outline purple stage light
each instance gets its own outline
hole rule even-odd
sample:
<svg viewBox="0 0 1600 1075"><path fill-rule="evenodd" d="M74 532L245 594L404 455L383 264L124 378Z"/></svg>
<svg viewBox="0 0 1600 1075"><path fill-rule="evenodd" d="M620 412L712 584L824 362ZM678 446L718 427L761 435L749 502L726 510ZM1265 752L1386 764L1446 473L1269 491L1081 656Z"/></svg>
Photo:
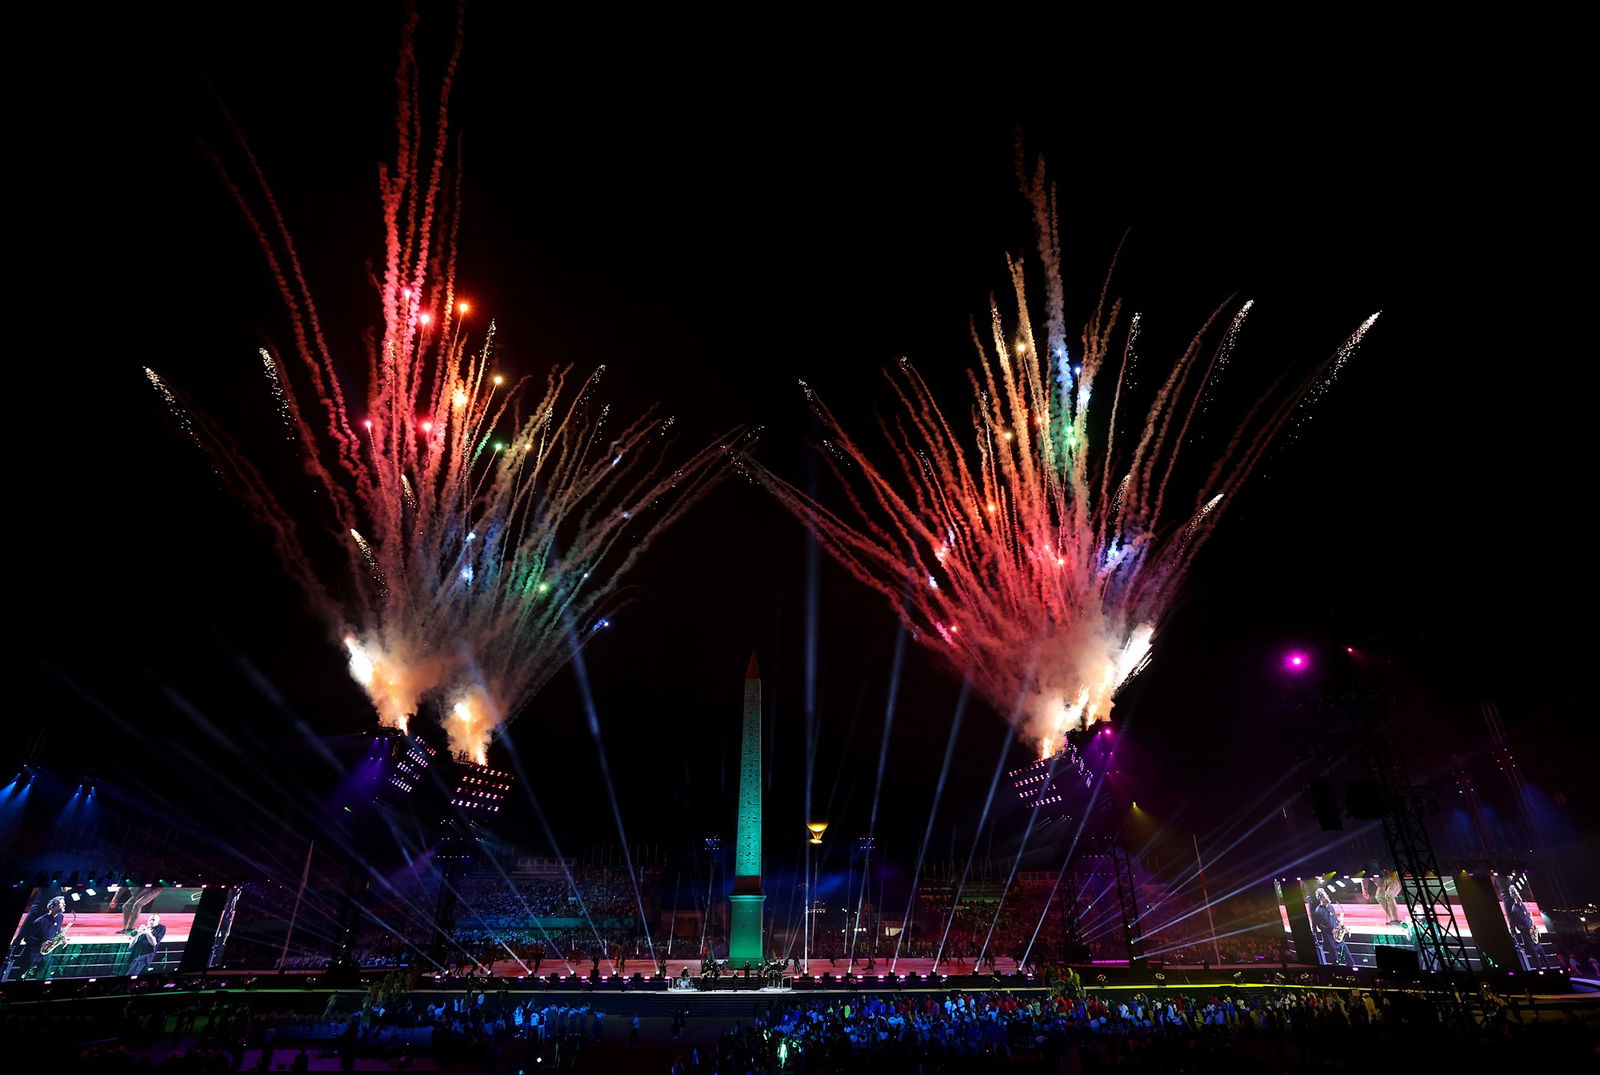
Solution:
<svg viewBox="0 0 1600 1075"><path fill-rule="evenodd" d="M1291 671L1302 671L1308 666L1309 662L1305 654L1299 651L1292 651L1286 656L1285 663L1286 667Z"/></svg>

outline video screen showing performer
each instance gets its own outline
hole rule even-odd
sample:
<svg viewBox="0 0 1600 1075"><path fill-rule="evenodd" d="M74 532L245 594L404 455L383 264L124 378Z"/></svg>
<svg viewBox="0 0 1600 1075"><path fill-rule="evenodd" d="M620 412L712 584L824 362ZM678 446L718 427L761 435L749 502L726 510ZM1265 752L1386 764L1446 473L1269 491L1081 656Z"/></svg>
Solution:
<svg viewBox="0 0 1600 1075"><path fill-rule="evenodd" d="M176 970L188 939L202 893L200 887L49 885L34 889L13 935L0 976L0 981L141 975Z"/></svg>
<svg viewBox="0 0 1600 1075"><path fill-rule="evenodd" d="M1327 887L1320 885L1314 889L1312 901L1308 905L1308 914L1316 947L1318 962L1323 965L1352 966L1352 959L1348 943L1349 930L1342 907L1334 902Z"/></svg>
<svg viewBox="0 0 1600 1075"><path fill-rule="evenodd" d="M1525 871L1515 871L1507 874L1491 873L1492 878L1501 909L1523 970L1544 970L1557 968L1553 943L1553 934L1533 894L1530 881Z"/></svg>
<svg viewBox="0 0 1600 1075"><path fill-rule="evenodd" d="M1424 968L1432 957L1432 942L1418 943L1419 922L1413 922L1405 880L1398 872L1371 861L1362 872L1349 874L1333 873L1301 880L1300 885L1318 964L1356 968L1377 966L1377 948L1384 946L1417 951ZM1429 879L1435 885L1442 884L1445 899L1435 904L1435 916L1442 920L1452 915L1472 969L1480 968L1479 956L1452 877Z"/></svg>

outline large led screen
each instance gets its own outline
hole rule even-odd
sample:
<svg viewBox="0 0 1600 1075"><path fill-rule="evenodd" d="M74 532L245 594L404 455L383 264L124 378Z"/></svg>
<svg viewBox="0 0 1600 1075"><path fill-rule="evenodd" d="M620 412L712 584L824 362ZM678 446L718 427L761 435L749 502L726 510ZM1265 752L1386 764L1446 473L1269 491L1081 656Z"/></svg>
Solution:
<svg viewBox="0 0 1600 1075"><path fill-rule="evenodd" d="M1374 872L1350 875L1330 874L1278 885L1281 912L1287 931L1289 920L1287 900L1298 899L1310 926L1313 952L1296 952L1297 960L1329 966L1378 967L1379 948L1396 948L1417 952L1421 970L1435 969L1432 940L1417 933L1430 927L1424 922L1414 922L1407 900L1409 879L1402 879L1397 873ZM1441 878L1446 899L1434 905L1435 918L1453 917L1472 970L1480 969L1480 959L1464 907L1461 903L1453 878Z"/></svg>
<svg viewBox="0 0 1600 1075"><path fill-rule="evenodd" d="M1506 874L1490 873L1497 898L1522 970L1544 970L1558 968L1554 947L1554 933L1535 899L1530 880L1525 871L1514 871Z"/></svg>
<svg viewBox="0 0 1600 1075"><path fill-rule="evenodd" d="M12 936L0 980L49 979L149 974L176 971L191 933L202 892L198 886L114 885L42 886L34 889Z"/></svg>

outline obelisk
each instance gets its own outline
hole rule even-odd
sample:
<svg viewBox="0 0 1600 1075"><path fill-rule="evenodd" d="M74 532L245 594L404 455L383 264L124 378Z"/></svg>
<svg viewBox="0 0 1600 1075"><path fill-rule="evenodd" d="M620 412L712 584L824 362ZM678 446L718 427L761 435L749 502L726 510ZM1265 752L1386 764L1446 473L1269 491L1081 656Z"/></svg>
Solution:
<svg viewBox="0 0 1600 1075"><path fill-rule="evenodd" d="M731 922L728 959L735 971L747 960L756 968L766 956L763 950L763 914L765 897L762 886L761 829L762 819L762 718L761 683L756 657L752 652L745 679L734 881L730 896Z"/></svg>

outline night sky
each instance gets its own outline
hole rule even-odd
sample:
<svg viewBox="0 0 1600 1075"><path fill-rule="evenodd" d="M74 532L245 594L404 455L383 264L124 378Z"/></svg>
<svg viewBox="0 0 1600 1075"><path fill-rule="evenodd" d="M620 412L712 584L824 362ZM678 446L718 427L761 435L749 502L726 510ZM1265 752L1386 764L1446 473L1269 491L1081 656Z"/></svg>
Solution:
<svg viewBox="0 0 1600 1075"><path fill-rule="evenodd" d="M1306 427L1270 455L1203 555L1150 668L1118 707L1129 788L1186 839L1243 810L1295 755L1298 718L1283 716L1277 663L1287 645L1323 638L1367 647L1390 660L1421 769L1486 757L1479 702L1496 699L1532 784L1567 801L1567 830L1592 840L1597 800L1577 698L1588 571L1579 443L1584 301L1565 263L1580 248L1576 154L1556 95L1465 73L1392 44L1330 56L1087 59L1029 42L1012 78L988 78L958 53L850 43L720 51L708 39L561 26L474 5L452 117L465 154L459 291L498 322L502 364L538 376L549 363L607 364L607 393L626 414L655 402L698 440L735 425L763 426L759 458L802 486L819 467L798 379L805 378L858 430L893 403L880 371L907 354L964 414L970 322L1006 284L1004 255L1033 249L1012 160L1017 129L1060 184L1071 318L1081 321L1126 230L1113 292L1145 316L1145 368L1175 354L1212 308L1232 295L1257 300L1240 355L1256 372L1315 361L1379 308L1384 316ZM338 652L279 574L267 541L166 417L139 370L152 364L246 443L273 433L254 349L289 333L259 249L201 147L233 152L213 88L235 117L280 197L323 311L352 355L377 311L363 263L378 250L375 164L390 152L399 5L287 5L240 11L198 7L107 31L38 102L33 196L20 205L45 315L24 315L13 401L34 448L11 519L20 702L0 758L160 789L137 808L226 828L251 765L281 768L315 788L330 778L303 731L350 737L372 719ZM786 855L801 842L807 584L805 532L753 484L725 483L649 552L625 609L586 655L629 840L675 855L732 826L741 677L750 651L760 655L773 723L767 840ZM824 560L817 606L818 809L846 833L867 824L897 624L885 605ZM512 733L566 852L618 842L570 670L519 716ZM889 753L878 844L905 860L921 835L959 683L927 653L910 649ZM967 718L932 850L965 845L1000 741L1001 718L977 704ZM444 5L423 7L423 76L436 75L451 27Z"/></svg>

